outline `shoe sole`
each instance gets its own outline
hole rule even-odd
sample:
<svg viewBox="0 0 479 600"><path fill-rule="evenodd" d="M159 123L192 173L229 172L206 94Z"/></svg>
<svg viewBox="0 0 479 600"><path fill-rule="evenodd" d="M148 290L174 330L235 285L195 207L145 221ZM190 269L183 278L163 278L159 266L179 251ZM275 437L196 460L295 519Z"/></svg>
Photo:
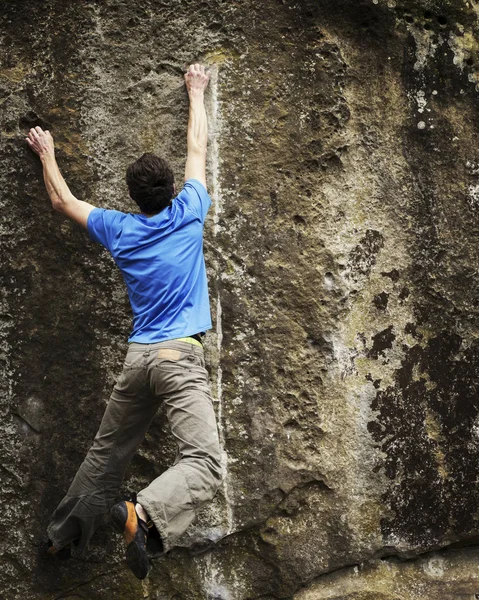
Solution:
<svg viewBox="0 0 479 600"><path fill-rule="evenodd" d="M134 540L128 544L126 551L126 561L129 568L138 579L144 579L147 575L150 569L150 565L145 547L140 540ZM125 527L128 519L128 508L120 503L112 507L110 514L114 525L118 532L124 534ZM143 535L141 528L138 528L135 538Z"/></svg>
<svg viewBox="0 0 479 600"><path fill-rule="evenodd" d="M150 564L147 556L146 551L142 550L134 540L128 546L126 552L126 562L130 569L137 578L141 580L146 577L150 569Z"/></svg>

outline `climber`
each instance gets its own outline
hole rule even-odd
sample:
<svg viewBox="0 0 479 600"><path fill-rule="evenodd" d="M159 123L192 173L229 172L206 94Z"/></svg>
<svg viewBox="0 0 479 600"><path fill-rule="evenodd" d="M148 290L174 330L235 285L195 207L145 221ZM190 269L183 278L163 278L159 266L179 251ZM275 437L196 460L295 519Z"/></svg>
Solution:
<svg viewBox="0 0 479 600"><path fill-rule="evenodd" d="M109 509L113 524L125 535L127 564L139 580L145 578L150 567L147 551L155 548L167 553L194 519L199 507L213 498L222 480L221 456L216 422L204 359L202 337L211 324L206 274L202 246L203 226L211 201L206 189L207 120L203 98L210 75L201 64L190 65L184 77L190 102L184 187L176 197L173 173L167 161L147 152L127 168L126 180L131 198L139 205L140 214L132 214L98 208L73 196L60 172L55 159L53 137L39 126L31 129L25 141L41 158L45 183L53 208L86 228L92 240L107 247L124 276L133 313L133 327L122 373L115 385L98 432L66 495L54 512L47 529L48 537L43 549L45 554L63 559L70 557L72 546L82 552ZM178 447L177 459L172 466L128 501L115 502L126 468L136 451L161 403L165 406L170 427Z"/></svg>

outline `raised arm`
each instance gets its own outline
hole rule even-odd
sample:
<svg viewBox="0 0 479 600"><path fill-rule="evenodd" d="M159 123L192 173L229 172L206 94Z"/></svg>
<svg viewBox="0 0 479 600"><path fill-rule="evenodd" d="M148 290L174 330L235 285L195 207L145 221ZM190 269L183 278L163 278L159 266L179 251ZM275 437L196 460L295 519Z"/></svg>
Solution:
<svg viewBox="0 0 479 600"><path fill-rule="evenodd" d="M26 140L31 149L39 156L43 166L43 174L45 183L52 205L55 210L64 214L86 228L89 214L95 207L89 203L79 200L72 194L61 173L57 164L55 156L53 138L48 130L44 132L41 127L31 128Z"/></svg>
<svg viewBox="0 0 479 600"><path fill-rule="evenodd" d="M189 117L187 137L187 158L185 170L185 180L193 178L199 180L206 187L206 163L207 141L207 118L204 103L204 92L208 84L210 75L205 70L203 65L196 64L190 66L185 75L185 81L189 97Z"/></svg>

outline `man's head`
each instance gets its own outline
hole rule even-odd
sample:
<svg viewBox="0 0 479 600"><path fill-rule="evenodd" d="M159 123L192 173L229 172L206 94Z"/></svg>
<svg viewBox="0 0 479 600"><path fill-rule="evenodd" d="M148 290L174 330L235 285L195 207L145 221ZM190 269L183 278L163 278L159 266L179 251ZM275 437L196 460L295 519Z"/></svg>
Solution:
<svg viewBox="0 0 479 600"><path fill-rule="evenodd" d="M126 177L126 181L131 198L136 202L143 213L150 214L159 212L168 206L175 192L174 183L174 175L168 163L163 159L151 153L145 153L127 168Z"/></svg>

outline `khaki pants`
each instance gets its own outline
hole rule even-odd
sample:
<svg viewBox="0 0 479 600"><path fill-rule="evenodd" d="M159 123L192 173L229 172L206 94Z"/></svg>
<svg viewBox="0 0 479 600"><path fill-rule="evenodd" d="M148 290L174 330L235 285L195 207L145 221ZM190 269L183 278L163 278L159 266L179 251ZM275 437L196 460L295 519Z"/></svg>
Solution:
<svg viewBox="0 0 479 600"><path fill-rule="evenodd" d="M153 344L130 343L123 370L114 388L95 440L64 498L53 514L48 529L49 538L58 549L74 542L79 552L84 550L103 516L115 502L126 469L142 440L161 403L164 403L172 433L177 442L178 452L175 464L137 494L137 500L145 509L161 536L165 552L169 550L194 519L199 508L205 502L212 499L222 480L218 433L202 348L186 342L172 340Z"/></svg>

